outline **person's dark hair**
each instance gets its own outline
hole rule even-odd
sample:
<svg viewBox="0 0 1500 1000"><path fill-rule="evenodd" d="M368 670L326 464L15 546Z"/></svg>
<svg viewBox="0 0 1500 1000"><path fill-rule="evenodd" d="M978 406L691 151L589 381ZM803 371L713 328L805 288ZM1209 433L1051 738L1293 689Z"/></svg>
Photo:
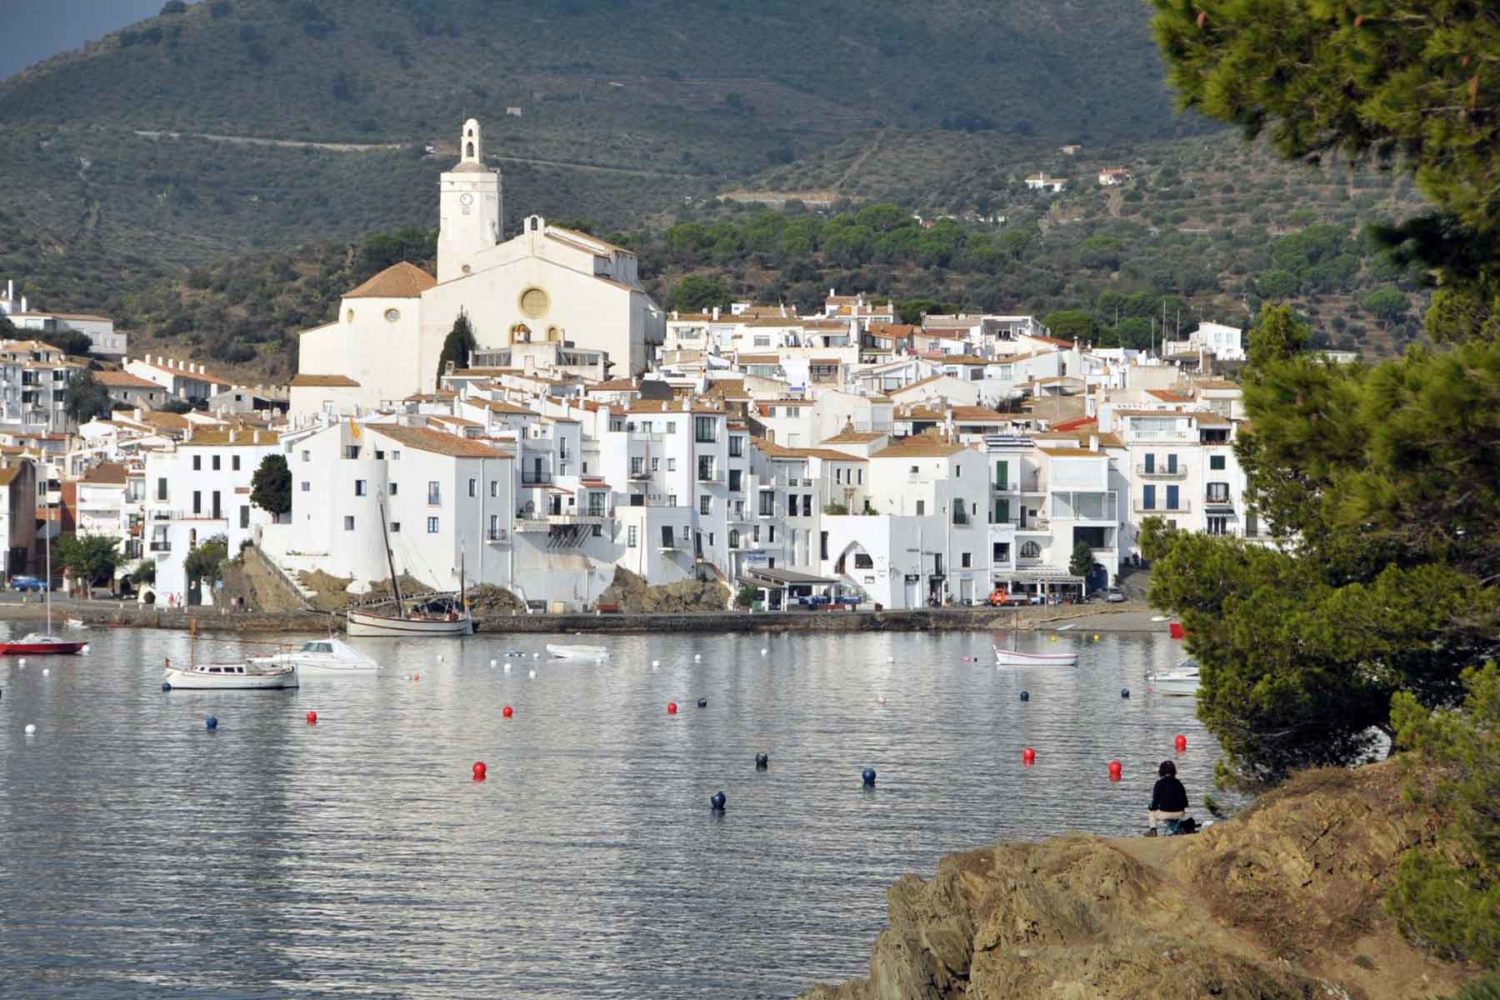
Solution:
<svg viewBox="0 0 1500 1000"><path fill-rule="evenodd" d="M1175 765L1172 761L1168 760L1160 764L1158 773L1160 777L1175 777L1176 773L1176 769Z"/></svg>

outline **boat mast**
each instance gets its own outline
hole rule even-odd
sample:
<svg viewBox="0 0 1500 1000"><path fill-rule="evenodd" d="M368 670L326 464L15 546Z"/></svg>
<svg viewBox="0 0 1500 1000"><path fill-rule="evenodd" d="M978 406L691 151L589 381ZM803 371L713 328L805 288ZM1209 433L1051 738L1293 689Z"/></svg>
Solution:
<svg viewBox="0 0 1500 1000"><path fill-rule="evenodd" d="M49 639L52 635L51 586L50 537L51 524L49 519L44 536L45 563L46 571L44 593L45 597L46 633Z"/></svg>
<svg viewBox="0 0 1500 1000"><path fill-rule="evenodd" d="M379 504L383 540L390 570L393 589L397 606L398 617L405 620L406 614L390 541L383 492Z"/></svg>
<svg viewBox="0 0 1500 1000"><path fill-rule="evenodd" d="M465 552L463 547L460 548L460 563L459 567L460 583L460 612L467 614L465 567Z"/></svg>

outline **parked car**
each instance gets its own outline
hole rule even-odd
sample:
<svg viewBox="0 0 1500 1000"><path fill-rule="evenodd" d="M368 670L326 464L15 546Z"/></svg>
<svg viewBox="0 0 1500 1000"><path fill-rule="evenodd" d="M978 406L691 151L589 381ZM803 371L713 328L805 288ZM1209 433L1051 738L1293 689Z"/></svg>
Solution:
<svg viewBox="0 0 1500 1000"><path fill-rule="evenodd" d="M49 589L46 582L36 577L21 575L11 577L11 587L14 591L23 592L43 592Z"/></svg>
<svg viewBox="0 0 1500 1000"><path fill-rule="evenodd" d="M1128 599L1121 589L1114 587L1110 587L1104 593L1104 599L1109 603L1125 603Z"/></svg>

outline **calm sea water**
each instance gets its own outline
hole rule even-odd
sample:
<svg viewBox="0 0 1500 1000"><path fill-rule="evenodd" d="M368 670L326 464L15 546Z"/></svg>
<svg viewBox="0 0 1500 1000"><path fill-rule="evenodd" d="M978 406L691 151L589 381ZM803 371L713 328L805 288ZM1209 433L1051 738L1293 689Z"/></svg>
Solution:
<svg viewBox="0 0 1500 1000"><path fill-rule="evenodd" d="M885 913L884 888L903 871L930 875L941 855L1006 838L1036 838L1071 829L1122 835L1140 830L1157 762L1175 756L1195 803L1208 786L1215 750L1186 699L1149 694L1143 674L1183 655L1166 636L1021 636L1021 649L1080 648L1078 668L995 668L988 634L602 637L614 654L608 666L546 660L543 637L480 637L464 642L355 641L386 665L376 677L306 678L299 692L161 692L161 659L190 654L185 635L96 630L88 657L0 662L0 994L30 997L788 997L816 981L860 975ZM254 649L235 642L199 640L199 658L229 658ZM712 815L709 796L725 791L728 811ZM1124 781L1108 782L1109 759L1123 761ZM860 771L878 769L876 790L862 789ZM470 780L474 760L488 763L488 781ZM1024 745L1037 748L1035 767L1020 766ZM1176 733L1190 740L1186 754L1173 754ZM760 751L771 755L767 772L753 768Z"/></svg>

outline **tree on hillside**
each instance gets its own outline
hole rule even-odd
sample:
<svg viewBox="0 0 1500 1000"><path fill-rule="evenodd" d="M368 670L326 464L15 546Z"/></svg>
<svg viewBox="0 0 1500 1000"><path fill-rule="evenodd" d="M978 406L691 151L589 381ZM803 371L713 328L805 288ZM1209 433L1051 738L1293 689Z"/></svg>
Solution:
<svg viewBox="0 0 1500 1000"><path fill-rule="evenodd" d="M14 339L17 334L17 330L8 314L0 312L0 339Z"/></svg>
<svg viewBox="0 0 1500 1000"><path fill-rule="evenodd" d="M454 370L463 370L468 368L471 353L476 349L475 334L466 312L461 310L443 344L438 363L437 384L441 388L441 379L447 371L449 362L452 362Z"/></svg>
<svg viewBox="0 0 1500 1000"><path fill-rule="evenodd" d="M78 372L71 380L64 396L65 410L68 416L76 422L82 424L94 419L109 416L113 408L113 402L106 388L95 379L91 371L86 370Z"/></svg>
<svg viewBox="0 0 1500 1000"><path fill-rule="evenodd" d="M1410 850L1400 860L1393 889L1387 896L1386 907L1408 934L1438 949L1448 957L1491 968L1500 963L1500 816L1495 807L1500 801L1500 672L1493 662L1465 674L1466 699L1460 710L1432 712L1407 693L1398 695L1393 711L1399 747L1410 751L1407 794L1433 808L1438 851Z"/></svg>
<svg viewBox="0 0 1500 1000"><path fill-rule="evenodd" d="M118 561L117 541L109 537L85 534L60 537L56 543L55 560L68 570L76 584L85 588L96 585L111 584Z"/></svg>
<svg viewBox="0 0 1500 1000"><path fill-rule="evenodd" d="M1281 551L1247 545L1238 539L1166 531L1156 522L1142 530L1142 551L1153 561L1152 600L1180 614L1204 673L1197 711L1224 746L1221 779L1253 783L1281 780L1294 767L1355 762L1398 728L1391 704L1446 708L1462 697L1461 671L1500 654L1500 323L1494 315L1500 259L1500 116L1495 115L1500 66L1483 55L1500 47L1500 27L1481 6L1449 0L1389 0L1367 16L1351 6L1282 0L1272 10L1234 0L1152 0L1171 81L1187 106L1257 132L1267 131L1284 156L1404 153L1400 162L1439 210L1402 228L1406 254L1428 261L1441 285L1428 316L1429 333L1454 342L1442 348L1410 348L1404 358L1371 368L1333 366L1303 349L1309 333L1286 309L1264 310L1252 334L1243 391L1250 423L1235 447L1247 478L1246 503L1280 541ZM1277 264L1307 283L1346 266L1348 232L1341 227L1311 227L1272 248Z"/></svg>
<svg viewBox="0 0 1500 1000"><path fill-rule="evenodd" d="M715 307L726 308L730 305L729 291L721 280L700 275L691 274L683 277L677 284L672 293L672 308L679 311L690 312L704 312Z"/></svg>
<svg viewBox="0 0 1500 1000"><path fill-rule="evenodd" d="M252 477L251 502L279 519L292 511L292 476L285 456L278 452L266 455Z"/></svg>
<svg viewBox="0 0 1500 1000"><path fill-rule="evenodd" d="M62 351L68 355L81 357L88 355L92 349L92 340L85 334L75 330L65 328L47 332L43 332L36 335L39 340Z"/></svg>

